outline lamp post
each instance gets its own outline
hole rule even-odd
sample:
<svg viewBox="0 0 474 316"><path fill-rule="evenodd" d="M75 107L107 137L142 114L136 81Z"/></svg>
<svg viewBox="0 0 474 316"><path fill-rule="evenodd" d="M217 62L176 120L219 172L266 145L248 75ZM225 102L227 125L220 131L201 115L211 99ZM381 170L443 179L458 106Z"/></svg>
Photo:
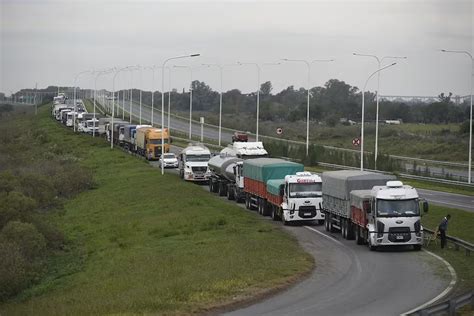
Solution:
<svg viewBox="0 0 474 316"><path fill-rule="evenodd" d="M168 133L170 133L170 109L171 91L171 69L172 68L168 67L169 74L168 81L168 104L167 119L167 123Z"/></svg>
<svg viewBox="0 0 474 316"><path fill-rule="evenodd" d="M327 60L314 60L310 62L306 61L307 60L293 59L288 59L286 58L281 60L285 61L296 62L300 62L304 63L307 67L307 104L306 133L306 156L308 156L309 152L309 129L310 109L310 82L311 64L314 62L328 62L333 61L333 59Z"/></svg>
<svg viewBox="0 0 474 316"><path fill-rule="evenodd" d="M98 71L96 74L94 84L94 93L93 104L94 118L93 137L95 137L95 131L96 121L95 123L96 117L96 107L97 89L97 83L98 77L104 74L107 74L115 70L115 68L111 69L109 69L101 71Z"/></svg>
<svg viewBox="0 0 474 316"><path fill-rule="evenodd" d="M192 94L193 88L192 90L193 75L193 71L192 67L188 66L175 65L172 67L177 68L185 68L189 69L190 73L190 87L189 91L190 95L189 114L189 140L193 139L192 138L192 112L193 98Z"/></svg>
<svg viewBox="0 0 474 316"><path fill-rule="evenodd" d="M115 81L117 74L124 70L130 69L134 66L128 66L119 69L115 71L113 78L112 105L112 110L111 125L108 126L112 127L109 129L111 130L110 139L111 149L113 149L113 143L114 125L115 105Z"/></svg>
<svg viewBox="0 0 474 316"><path fill-rule="evenodd" d="M75 76L74 81L74 105L73 122L73 128L74 132L76 131L76 127L75 123L77 108L76 91L76 85L78 77L83 74L89 73L92 71L87 70L85 71L80 72Z"/></svg>
<svg viewBox="0 0 474 316"><path fill-rule="evenodd" d="M377 170L378 147L378 138L379 116L379 102L380 80L380 72L378 72L377 75L377 82L376 105L376 117L375 140L374 163L374 169ZM378 69L382 68L381 67L381 64L384 59L407 59L407 57L405 56L385 56L381 58L375 55L365 54L353 53L354 56L369 57L376 59L378 64Z"/></svg>
<svg viewBox="0 0 474 316"><path fill-rule="evenodd" d="M259 64L255 63L245 63L237 62L238 65L253 65L256 67L257 71L257 95L256 121L256 140L258 143L259 135L259 115L260 99L259 97L261 88L260 77L261 72L261 68Z"/></svg>
<svg viewBox="0 0 474 316"><path fill-rule="evenodd" d="M218 144L220 147L221 143L221 138L222 118L222 104L223 76L223 66L219 64L203 64L201 65L209 67L214 66L219 68L220 78L220 88L219 107L219 120L218 139Z"/></svg>
<svg viewBox="0 0 474 316"><path fill-rule="evenodd" d="M468 175L468 183L471 184L472 159L472 131L473 103L473 87L474 65L474 59L472 55L472 54L467 51L449 50L442 49L441 52L450 53L464 54L471 58L471 70L470 93L470 105L469 136L469 142Z"/></svg>
<svg viewBox="0 0 474 316"><path fill-rule="evenodd" d="M195 57L200 56L200 54L192 54L190 55L185 55L173 57L164 60L162 67L162 104L161 127L162 131L161 136L161 155L163 158L164 152L164 135L163 131L164 123L164 73L167 61L184 58ZM162 162L161 167L161 172L163 176L164 174L164 165Z"/></svg>
<svg viewBox="0 0 474 316"><path fill-rule="evenodd" d="M143 81L142 83L143 75L143 67L139 66L140 76L139 86L140 84L139 92L139 122L140 126L142 123L142 95Z"/></svg>
<svg viewBox="0 0 474 316"><path fill-rule="evenodd" d="M397 64L396 63L392 63L379 69L371 74L366 81L364 85L364 87L362 91L362 112L361 117L362 115L361 122L361 150L360 157L361 155L360 166L360 170L363 171L363 166L364 160L363 156L364 152L364 121L365 115L364 117L365 103L365 90L368 83L371 78L376 74L385 69L393 66Z"/></svg>

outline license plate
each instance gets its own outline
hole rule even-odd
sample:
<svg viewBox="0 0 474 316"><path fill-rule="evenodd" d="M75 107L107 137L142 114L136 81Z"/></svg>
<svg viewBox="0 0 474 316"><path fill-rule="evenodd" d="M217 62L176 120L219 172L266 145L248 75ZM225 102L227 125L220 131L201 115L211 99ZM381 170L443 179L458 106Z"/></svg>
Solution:
<svg viewBox="0 0 474 316"><path fill-rule="evenodd" d="M396 236L396 239L398 240L402 240L405 238L402 236Z"/></svg>
<svg viewBox="0 0 474 316"><path fill-rule="evenodd" d="M311 213L304 213L304 216L311 216Z"/></svg>

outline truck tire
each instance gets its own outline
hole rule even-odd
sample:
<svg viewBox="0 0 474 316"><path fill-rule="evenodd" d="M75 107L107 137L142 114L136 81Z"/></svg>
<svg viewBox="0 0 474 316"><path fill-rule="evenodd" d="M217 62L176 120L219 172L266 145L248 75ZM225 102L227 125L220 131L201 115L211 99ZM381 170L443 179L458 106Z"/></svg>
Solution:
<svg viewBox="0 0 474 316"><path fill-rule="evenodd" d="M329 231L329 214L326 214L324 222L326 232L327 231Z"/></svg>
<svg viewBox="0 0 474 316"><path fill-rule="evenodd" d="M354 231L355 229L355 236L356 244L358 245L362 245L363 243L363 239L361 238L360 227L357 225L356 224Z"/></svg>
<svg viewBox="0 0 474 316"><path fill-rule="evenodd" d="M227 199L230 200L234 200L235 198L234 192L235 194L235 192L232 187L227 187Z"/></svg>
<svg viewBox="0 0 474 316"><path fill-rule="evenodd" d="M331 232L335 232L336 230L336 229L333 225L332 216L330 216L329 221L329 231Z"/></svg>
<svg viewBox="0 0 474 316"><path fill-rule="evenodd" d="M271 214L271 209L272 205L265 200L262 200L262 215L265 216L270 216Z"/></svg>
<svg viewBox="0 0 474 316"><path fill-rule="evenodd" d="M277 213L277 206L273 205L271 207L271 216L273 221L278 221L279 219L279 217Z"/></svg>
<svg viewBox="0 0 474 316"><path fill-rule="evenodd" d="M219 181L217 183L219 196L225 196L227 192L226 191L226 186L223 182Z"/></svg>
<svg viewBox="0 0 474 316"><path fill-rule="evenodd" d="M246 209L251 210L250 202L250 198L248 194L246 194L245 197L245 203Z"/></svg>
<svg viewBox="0 0 474 316"><path fill-rule="evenodd" d="M348 220L347 227L347 239L349 240L353 240L354 238L354 226L351 220Z"/></svg>

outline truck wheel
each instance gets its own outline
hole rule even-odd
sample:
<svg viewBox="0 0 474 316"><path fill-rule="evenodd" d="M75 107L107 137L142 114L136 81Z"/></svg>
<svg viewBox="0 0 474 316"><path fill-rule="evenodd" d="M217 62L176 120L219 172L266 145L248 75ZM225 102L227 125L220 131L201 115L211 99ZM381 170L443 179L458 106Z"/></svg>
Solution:
<svg viewBox="0 0 474 316"><path fill-rule="evenodd" d="M218 188L219 197L220 196L225 196L226 194L226 192L224 184L221 182L217 182Z"/></svg>
<svg viewBox="0 0 474 316"><path fill-rule="evenodd" d="M250 198L247 194L245 197L245 203L246 209L250 210L251 209L250 204Z"/></svg>
<svg viewBox="0 0 474 316"><path fill-rule="evenodd" d="M272 205L267 202L266 200L262 200L262 215L265 216L270 216L271 214L271 209Z"/></svg>
<svg viewBox="0 0 474 316"><path fill-rule="evenodd" d="M413 245L414 250L416 251L420 251L422 247L422 245Z"/></svg>
<svg viewBox="0 0 474 316"><path fill-rule="evenodd" d="M330 215L326 214L324 222L325 226L325 230L328 231L329 231L329 216Z"/></svg>
<svg viewBox="0 0 474 316"><path fill-rule="evenodd" d="M345 238L346 240L346 234L345 219L341 219L340 222L341 234L344 240Z"/></svg>
<svg viewBox="0 0 474 316"><path fill-rule="evenodd" d="M273 205L271 207L271 216L273 221L277 221L279 218L277 212L277 207Z"/></svg>
<svg viewBox="0 0 474 316"><path fill-rule="evenodd" d="M228 187L227 190L227 199L230 200L234 200L235 198L234 191L233 189Z"/></svg>
<svg viewBox="0 0 474 316"><path fill-rule="evenodd" d="M351 220L348 220L347 229L347 239L349 240L353 240L354 238L354 229L353 224Z"/></svg>
<svg viewBox="0 0 474 316"><path fill-rule="evenodd" d="M357 224L356 226L355 229L355 240L357 245L359 245L363 244L363 241L360 235L360 228Z"/></svg>

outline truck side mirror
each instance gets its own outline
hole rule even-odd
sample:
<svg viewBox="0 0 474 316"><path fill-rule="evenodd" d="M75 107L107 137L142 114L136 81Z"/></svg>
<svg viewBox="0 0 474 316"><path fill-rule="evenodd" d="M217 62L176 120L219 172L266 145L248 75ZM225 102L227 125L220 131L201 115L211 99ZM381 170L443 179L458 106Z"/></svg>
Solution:
<svg viewBox="0 0 474 316"><path fill-rule="evenodd" d="M429 211L429 205L427 201L425 201L427 200L423 201L423 212L426 213Z"/></svg>

